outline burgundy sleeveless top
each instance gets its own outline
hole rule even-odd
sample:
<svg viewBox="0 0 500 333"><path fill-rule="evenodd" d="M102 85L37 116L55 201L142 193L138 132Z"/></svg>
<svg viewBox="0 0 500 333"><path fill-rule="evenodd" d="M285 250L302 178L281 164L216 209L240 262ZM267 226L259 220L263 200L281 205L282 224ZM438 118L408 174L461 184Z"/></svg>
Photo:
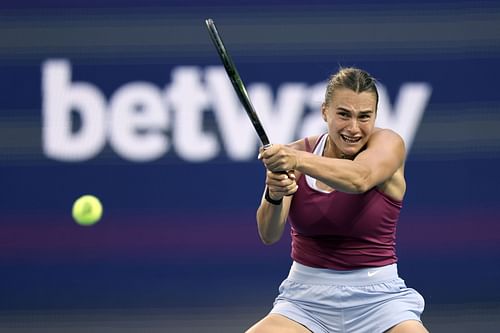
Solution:
<svg viewBox="0 0 500 333"><path fill-rule="evenodd" d="M395 263L397 259L395 251L395 238L396 226L403 202L392 199L376 188L360 194L351 194L338 191L327 193L311 188L304 174L298 180L298 190L293 197L288 218L291 225L292 249L291 256L293 260L310 267L327 268L341 270L348 270L365 267L377 267ZM306 138L306 147L309 145Z"/></svg>

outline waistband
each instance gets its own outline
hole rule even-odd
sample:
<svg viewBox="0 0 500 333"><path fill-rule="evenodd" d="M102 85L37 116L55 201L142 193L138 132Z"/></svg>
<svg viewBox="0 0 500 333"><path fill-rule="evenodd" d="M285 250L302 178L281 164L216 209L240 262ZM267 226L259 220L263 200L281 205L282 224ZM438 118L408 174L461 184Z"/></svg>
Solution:
<svg viewBox="0 0 500 333"><path fill-rule="evenodd" d="M288 279L295 282L307 284L328 285L360 286L374 284L397 279L398 275L397 264L393 264L380 267L364 268L353 270L347 270L347 271L322 268L317 268L306 266L294 261L289 272Z"/></svg>

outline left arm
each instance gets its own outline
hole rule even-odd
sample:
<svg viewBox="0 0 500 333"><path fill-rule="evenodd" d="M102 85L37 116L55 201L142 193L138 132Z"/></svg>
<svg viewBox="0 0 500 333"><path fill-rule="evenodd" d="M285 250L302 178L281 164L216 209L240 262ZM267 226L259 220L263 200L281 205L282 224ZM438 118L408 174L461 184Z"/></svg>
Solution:
<svg viewBox="0 0 500 333"><path fill-rule="evenodd" d="M404 143L400 136L391 130L378 130L373 133L368 142L365 150L359 153L353 160L349 160L319 156L280 145L274 145L263 153L263 161L271 171L296 170L312 177L339 191L351 193L363 193L376 186L383 183L393 176L402 165L405 157L405 150Z"/></svg>

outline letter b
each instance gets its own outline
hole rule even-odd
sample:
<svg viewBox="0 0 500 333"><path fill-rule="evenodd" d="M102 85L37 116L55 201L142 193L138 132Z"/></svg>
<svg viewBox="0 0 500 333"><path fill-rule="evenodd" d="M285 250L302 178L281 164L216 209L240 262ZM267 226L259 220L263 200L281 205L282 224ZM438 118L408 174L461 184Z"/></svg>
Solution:
<svg viewBox="0 0 500 333"><path fill-rule="evenodd" d="M47 156L62 161L80 161L92 158L100 152L106 143L106 100L98 88L88 83L79 82L71 83L71 68L68 61L58 60L44 62L42 73L43 83L42 89L43 97L43 126L42 131L43 149ZM79 113L81 125L77 132L72 130L71 111Z"/></svg>

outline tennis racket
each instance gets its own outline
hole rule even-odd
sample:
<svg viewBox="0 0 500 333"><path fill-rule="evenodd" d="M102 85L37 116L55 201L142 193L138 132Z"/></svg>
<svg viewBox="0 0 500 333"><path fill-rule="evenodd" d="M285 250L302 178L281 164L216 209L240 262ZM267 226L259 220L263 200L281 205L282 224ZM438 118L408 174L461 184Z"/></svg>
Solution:
<svg viewBox="0 0 500 333"><path fill-rule="evenodd" d="M205 20L210 36L221 59L227 74L239 99L245 110L264 148L265 149L271 146L271 144L259 118L251 102L243 82L234 63L229 55L219 34L213 20L209 18Z"/></svg>

